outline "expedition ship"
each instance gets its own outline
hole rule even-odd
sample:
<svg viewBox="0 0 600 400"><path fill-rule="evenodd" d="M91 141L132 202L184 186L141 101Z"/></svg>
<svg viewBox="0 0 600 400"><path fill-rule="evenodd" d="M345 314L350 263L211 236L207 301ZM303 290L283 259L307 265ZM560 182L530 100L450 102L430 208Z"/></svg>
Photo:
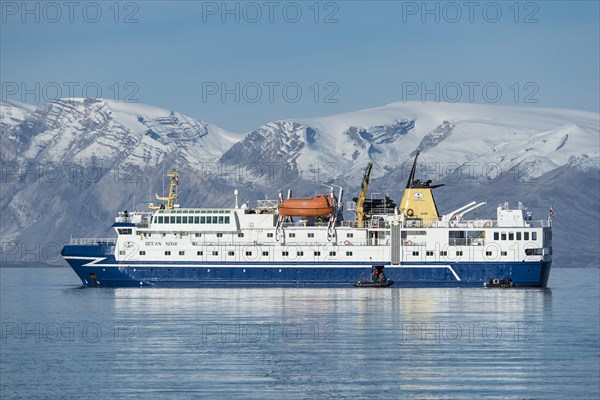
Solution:
<svg viewBox="0 0 600 400"><path fill-rule="evenodd" d="M519 203L516 208L509 208L507 202L497 207L496 219L467 219L464 215L486 203L473 202L444 215L439 215L432 191L437 185L415 179L418 151L402 198L398 206L390 199L366 199L372 163L365 171L359 195L348 209L357 215L353 221L342 220L342 187L336 197L332 186L329 193L309 198L283 198L280 192L278 200L259 200L255 208L239 205L235 191L235 206L230 208L181 208L177 203L178 171L170 172L169 196L156 198L164 204L151 206L151 212L119 212L112 226L118 235L114 238L78 238L65 245L61 253L80 278L84 286L117 287L348 287L375 274L394 281L396 286L442 287L465 286L482 286L486 283L510 282L513 287L546 287L550 273L552 256L552 219L534 221L530 212Z"/></svg>

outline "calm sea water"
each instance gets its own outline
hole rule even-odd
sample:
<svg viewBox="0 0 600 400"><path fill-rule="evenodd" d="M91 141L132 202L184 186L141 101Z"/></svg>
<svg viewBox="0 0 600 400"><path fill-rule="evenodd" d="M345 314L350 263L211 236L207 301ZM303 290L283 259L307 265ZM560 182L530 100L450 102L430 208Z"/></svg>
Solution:
<svg viewBox="0 0 600 400"><path fill-rule="evenodd" d="M600 395L600 269L553 269L548 289L237 289L181 289L80 289L77 276L68 268L1 268L0 273L1 290L0 399L19 398L39 399L108 398L295 398L526 399L598 399Z"/></svg>

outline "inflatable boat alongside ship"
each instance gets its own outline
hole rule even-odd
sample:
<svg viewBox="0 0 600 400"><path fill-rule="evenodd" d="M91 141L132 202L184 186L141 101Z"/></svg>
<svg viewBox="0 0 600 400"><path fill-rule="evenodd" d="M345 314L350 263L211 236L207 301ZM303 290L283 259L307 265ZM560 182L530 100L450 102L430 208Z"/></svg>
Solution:
<svg viewBox="0 0 600 400"><path fill-rule="evenodd" d="M521 204L511 209L506 203L497 207L496 219L467 219L464 215L486 203L473 202L444 215L439 215L432 189L441 186L415 179L418 152L399 206L388 198L367 200L366 196L372 164L366 168L359 195L348 211L355 211L355 218L350 221L341 220L343 189L307 198L283 198L258 201L256 207L238 206L236 193L235 206L230 208L182 208L175 204L179 182L176 169L170 175L169 196L156 198L163 204L151 206L151 212L120 212L112 226L118 236L111 238L74 238L62 248L62 254L85 286L115 287L349 287L390 286L368 279L376 269L397 287L408 286L435 287L471 286L482 287L484 283L503 280L519 287L546 287L550 273L552 257L552 219L534 221L531 214Z"/></svg>

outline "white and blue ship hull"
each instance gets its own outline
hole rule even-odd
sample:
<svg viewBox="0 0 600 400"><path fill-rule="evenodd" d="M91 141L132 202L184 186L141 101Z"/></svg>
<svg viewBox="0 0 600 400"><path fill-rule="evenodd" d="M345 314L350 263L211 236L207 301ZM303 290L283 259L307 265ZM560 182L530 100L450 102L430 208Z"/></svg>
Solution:
<svg viewBox="0 0 600 400"><path fill-rule="evenodd" d="M230 287L350 287L362 278L368 278L374 266L384 266L387 278L395 282L394 287L483 287L483 283L495 278L510 278L517 287L546 287L552 261L524 262L433 262L429 263L409 262L392 265L388 263L350 262L322 262L318 263L302 262L227 263L219 262L117 262L113 256L102 251L105 246L88 246L66 245L63 254L84 285L90 287L170 287L175 288Z"/></svg>

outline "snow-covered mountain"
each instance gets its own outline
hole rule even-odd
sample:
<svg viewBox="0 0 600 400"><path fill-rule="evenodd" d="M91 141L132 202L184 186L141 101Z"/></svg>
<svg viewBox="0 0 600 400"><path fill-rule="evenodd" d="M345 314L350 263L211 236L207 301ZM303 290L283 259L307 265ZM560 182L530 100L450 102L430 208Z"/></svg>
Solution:
<svg viewBox="0 0 600 400"><path fill-rule="evenodd" d="M180 203L191 206L217 206L232 203L232 191L239 188L242 199L275 198L278 189L294 189L295 196L307 195L324 190L320 183L333 183L345 186L349 198L356 194L366 164L371 160L375 166L369 192L389 193L394 198L400 197L417 148L421 150L418 175L447 185L436 190L440 212L448 211L472 200L488 200L489 205L477 212L492 214L498 202L524 200L543 218L551 205L558 212L555 228L557 265L597 265L599 251L590 245L598 240L600 117L597 113L571 110L467 104L395 103L382 107L317 118L291 119L271 122L245 134L234 133L178 113L146 105L119 103L106 100L56 100L38 108L17 102L2 103L0 115L0 160L3 164L0 211L3 259L23 259L22 250L15 249L14 243L32 248L52 242L58 247L69 235L86 236L110 234L107 228L115 211L132 208L133 204L152 200L154 193L161 192L164 171L176 166L181 169L182 190ZM592 225L586 232L595 240L581 240L560 250L559 237L581 237L580 224Z"/></svg>
<svg viewBox="0 0 600 400"><path fill-rule="evenodd" d="M359 178L368 160L375 163L374 177L381 177L391 170L411 161L417 148L422 152L421 162L427 165L440 165L473 171L475 181L495 178L499 171L507 172L519 165L527 165L526 179L534 179L554 169L579 160L590 166L598 165L598 114L583 111L465 104L394 103L387 106L321 118L301 119L273 122L254 131L232 149L236 151L242 146L247 155L255 154L258 161L264 157L254 151L276 143L294 143L291 149L276 144L277 160L284 156L302 168L308 169L316 163L338 165L341 177ZM228 162L229 158L226 152L222 161Z"/></svg>

